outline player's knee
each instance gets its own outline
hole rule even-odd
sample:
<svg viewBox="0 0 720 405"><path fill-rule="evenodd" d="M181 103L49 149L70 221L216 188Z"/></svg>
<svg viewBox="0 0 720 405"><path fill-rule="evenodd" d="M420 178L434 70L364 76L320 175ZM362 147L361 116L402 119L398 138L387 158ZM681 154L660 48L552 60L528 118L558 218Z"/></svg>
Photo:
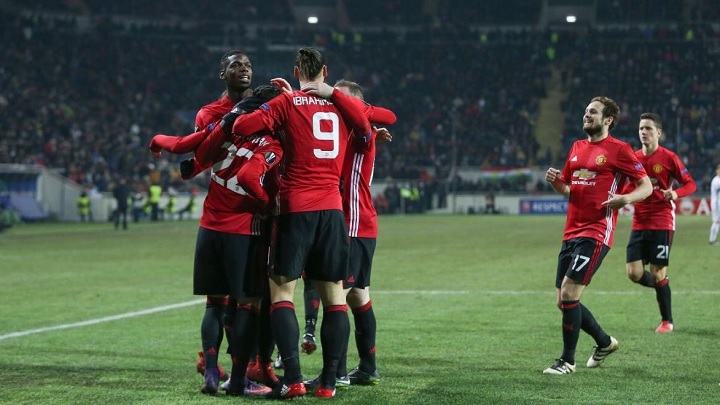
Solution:
<svg viewBox="0 0 720 405"><path fill-rule="evenodd" d="M633 282L636 283L640 282L642 278L644 271L645 270L641 267L637 267L633 265L629 264L628 264L626 268L627 274L628 279Z"/></svg>
<svg viewBox="0 0 720 405"><path fill-rule="evenodd" d="M667 268L665 265L664 267L656 268L651 268L650 272L655 283L657 283L661 281L666 278Z"/></svg>

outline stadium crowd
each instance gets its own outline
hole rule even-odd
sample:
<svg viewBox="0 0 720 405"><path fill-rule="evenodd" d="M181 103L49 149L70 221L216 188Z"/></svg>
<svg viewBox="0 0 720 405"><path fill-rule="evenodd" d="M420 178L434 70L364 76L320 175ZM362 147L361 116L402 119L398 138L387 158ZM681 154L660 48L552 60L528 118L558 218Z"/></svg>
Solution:
<svg viewBox="0 0 720 405"><path fill-rule="evenodd" d="M420 181L432 189L434 179L448 179L451 166L469 166L486 169L525 167L538 163L547 164L565 159L541 151L533 131L540 100L545 96L552 69L561 69L567 98L562 107L568 113L562 134L564 145L577 138L574 111L593 94L610 94L622 104L623 116L617 136L636 143L635 122L641 111L656 111L665 119L666 146L676 149L704 190L708 187L711 163L720 160L720 105L716 57L720 31L709 24L683 25L668 21L677 14L678 1L664 2L616 0L598 12L598 18L620 23L612 28L534 29L530 20L508 28L482 26L488 22L507 23L539 13L524 1L525 12L509 14L506 7L471 8L459 0L437 5L433 19L428 12L399 1L346 2L350 20L383 28L363 32L288 24L293 17L289 3L246 1L234 8L220 10L189 0L174 2L170 16L157 2L57 2L41 0L22 13L0 12L3 35L0 105L1 113L0 163L33 163L51 167L84 186L106 192L116 175L132 179L134 189L142 189L149 175L159 178L164 189L195 187L179 179L175 163L187 156L169 156L157 161L145 150L149 139L155 133L182 133L191 128L196 108L218 97L221 90L215 62L223 51L237 47L248 50L254 63L255 83L266 83L271 77L291 75L284 66L289 54L302 45L320 45L335 63L334 73L362 84L368 100L396 111L395 142L378 147L375 178ZM468 183L453 179L455 190L527 189L526 183ZM679 8L690 18L716 19L717 9ZM213 22L219 19L253 21L257 25L229 24L220 29ZM388 23L406 22L404 30L389 30ZM622 25L640 21L654 22L646 25ZM184 19L199 13L204 18ZM382 10L369 16L367 9Z"/></svg>

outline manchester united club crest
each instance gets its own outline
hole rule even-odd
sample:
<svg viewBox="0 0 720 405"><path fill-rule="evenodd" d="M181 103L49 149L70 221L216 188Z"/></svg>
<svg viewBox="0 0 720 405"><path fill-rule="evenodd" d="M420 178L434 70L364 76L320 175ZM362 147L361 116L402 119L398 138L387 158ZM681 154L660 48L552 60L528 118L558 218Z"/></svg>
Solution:
<svg viewBox="0 0 720 405"><path fill-rule="evenodd" d="M662 172L663 171L663 167L659 164L655 164L653 167L653 171L658 174Z"/></svg>
<svg viewBox="0 0 720 405"><path fill-rule="evenodd" d="M597 165L603 165L607 162L607 158L603 155L598 155L600 156L597 156L595 161Z"/></svg>

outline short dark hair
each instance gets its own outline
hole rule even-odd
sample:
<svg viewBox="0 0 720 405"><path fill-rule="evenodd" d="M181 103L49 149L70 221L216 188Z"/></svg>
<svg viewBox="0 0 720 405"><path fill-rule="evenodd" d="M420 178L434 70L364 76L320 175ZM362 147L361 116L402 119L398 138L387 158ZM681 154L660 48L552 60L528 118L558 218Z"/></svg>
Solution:
<svg viewBox="0 0 720 405"><path fill-rule="evenodd" d="M357 83L349 80L341 79L335 83L334 87L346 87L349 89L350 95L360 98L361 100L364 99L364 94L361 86Z"/></svg>
<svg viewBox="0 0 720 405"><path fill-rule="evenodd" d="M233 55L239 54L247 56L248 55L244 52L236 49L237 50L232 50L227 52L221 57L220 61L220 65L222 70L226 69L230 62L229 57Z"/></svg>
<svg viewBox="0 0 720 405"><path fill-rule="evenodd" d="M321 73L322 67L326 65L324 57L318 49L310 47L306 47L298 49L296 56L295 65L303 77L307 79L314 79Z"/></svg>
<svg viewBox="0 0 720 405"><path fill-rule="evenodd" d="M609 127L609 129L614 128L620 116L620 109L617 103L613 100L608 97L604 96L594 97L591 101L592 102L598 101L604 105L602 112L603 117L611 117L613 118L612 122Z"/></svg>
<svg viewBox="0 0 720 405"><path fill-rule="evenodd" d="M662 129L662 121L659 115L654 113L650 113L646 112L641 114L640 117L641 120L646 119L654 121L655 125L658 129Z"/></svg>

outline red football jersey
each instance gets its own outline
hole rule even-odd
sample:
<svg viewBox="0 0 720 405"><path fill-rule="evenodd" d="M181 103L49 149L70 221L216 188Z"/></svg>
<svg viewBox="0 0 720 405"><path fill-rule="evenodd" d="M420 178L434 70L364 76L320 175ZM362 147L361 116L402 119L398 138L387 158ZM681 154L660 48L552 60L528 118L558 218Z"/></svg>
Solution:
<svg viewBox="0 0 720 405"><path fill-rule="evenodd" d="M278 201L279 214L325 210L343 210L340 192L340 179L343 161L351 129L356 127L360 134L370 135L370 126L362 110L355 105L349 97L336 90L332 98L337 105L325 99L309 95L301 91L290 93L284 93L268 102L252 113L238 117L233 126L233 133L243 137L259 131L269 130L275 133L281 129L284 133L283 144L284 156L282 165Z"/></svg>
<svg viewBox="0 0 720 405"><path fill-rule="evenodd" d="M645 156L641 148L634 153L643 165L653 185L653 192L644 200L635 203L632 230L675 230L675 203L664 198L662 190L670 189L676 180L683 186L675 190L679 198L692 194L697 188L695 182L687 169L675 153L663 147L659 146L652 154ZM634 189L634 184L629 184L628 190Z"/></svg>
<svg viewBox="0 0 720 405"><path fill-rule="evenodd" d="M195 124L195 130L196 132L207 127L209 125L218 121L234 107L234 105L228 96L224 95L219 99L202 107L196 115Z"/></svg>
<svg viewBox="0 0 720 405"><path fill-rule="evenodd" d="M627 178L634 182L645 176L646 172L629 145L608 135L608 137L598 142L591 142L586 139L575 142L570 151L562 173L562 179L570 185L570 192L567 217L564 234L564 240L580 237L588 237L599 241L611 248L618 212L601 204L609 198L610 194L618 194Z"/></svg>
<svg viewBox="0 0 720 405"><path fill-rule="evenodd" d="M212 125L213 127L209 128L210 132L214 128L224 115L231 111L234 106L228 95L224 95L219 99L202 107L197 113L195 123L195 130L196 132L207 128ZM193 177L207 169L210 166L206 165L201 165L196 162L195 171L191 177Z"/></svg>
<svg viewBox="0 0 720 405"><path fill-rule="evenodd" d="M266 205L259 199L268 199L262 196L262 190L258 191L264 181L271 181L264 176L278 164L282 157L283 151L279 141L268 135L263 136L259 135L243 138L235 137L233 142L225 142L219 149L216 145L206 146L225 138L223 131L218 127L206 139L196 151L196 157L199 162L206 162L209 158L213 163L209 191L204 203L200 224L201 227L221 232L249 235L260 235L260 223L257 215ZM255 176L246 176L248 172ZM249 164L257 167L249 168Z"/></svg>
<svg viewBox="0 0 720 405"><path fill-rule="evenodd" d="M377 213L374 207L370 186L373 178L376 149L375 143L377 138L377 132L373 129L371 138L369 142L350 141L343 166L343 209L350 237L376 238L378 233L377 218ZM373 106L363 102L361 106L365 109L365 114L371 122L383 125L391 125L395 123L396 117L392 111L379 107Z"/></svg>
<svg viewBox="0 0 720 405"><path fill-rule="evenodd" d="M366 143L352 140L348 148L343 166L343 209L350 237L376 238L378 229L377 224L377 214L373 204L370 187L373 177L376 148L375 144L377 132L373 130L371 140Z"/></svg>

